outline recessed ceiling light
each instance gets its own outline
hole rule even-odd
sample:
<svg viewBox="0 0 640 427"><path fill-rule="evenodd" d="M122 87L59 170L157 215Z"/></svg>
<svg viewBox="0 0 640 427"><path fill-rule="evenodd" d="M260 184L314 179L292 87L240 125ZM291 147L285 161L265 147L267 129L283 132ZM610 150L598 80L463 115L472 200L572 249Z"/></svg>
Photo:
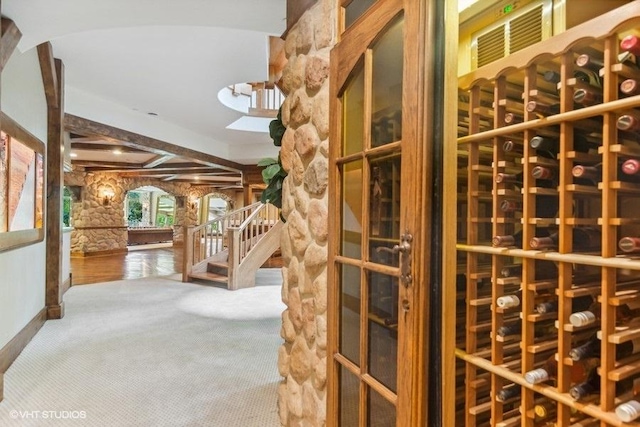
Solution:
<svg viewBox="0 0 640 427"><path fill-rule="evenodd" d="M122 151L118 149L114 149L112 152L113 154L118 155L122 154Z"/></svg>
<svg viewBox="0 0 640 427"><path fill-rule="evenodd" d="M78 158L78 154L76 153L72 153L74 152L70 153L70 157L76 158L77 156Z"/></svg>
<svg viewBox="0 0 640 427"><path fill-rule="evenodd" d="M194 178L196 181L200 180L200 177L199 176L195 176Z"/></svg>

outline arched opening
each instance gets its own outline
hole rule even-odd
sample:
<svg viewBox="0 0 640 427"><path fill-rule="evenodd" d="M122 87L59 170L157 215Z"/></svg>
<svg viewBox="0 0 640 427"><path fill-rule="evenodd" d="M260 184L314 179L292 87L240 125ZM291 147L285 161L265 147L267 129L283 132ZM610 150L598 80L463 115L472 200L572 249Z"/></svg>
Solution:
<svg viewBox="0 0 640 427"><path fill-rule="evenodd" d="M178 200L174 195L154 186L144 186L127 191L125 198L123 217L128 231L128 246L161 243L173 243L174 233L173 227L176 223Z"/></svg>
<svg viewBox="0 0 640 427"><path fill-rule="evenodd" d="M212 220L227 213L231 210L229 202L218 194L212 193L202 197L201 202L202 207L201 212L200 223L204 223Z"/></svg>

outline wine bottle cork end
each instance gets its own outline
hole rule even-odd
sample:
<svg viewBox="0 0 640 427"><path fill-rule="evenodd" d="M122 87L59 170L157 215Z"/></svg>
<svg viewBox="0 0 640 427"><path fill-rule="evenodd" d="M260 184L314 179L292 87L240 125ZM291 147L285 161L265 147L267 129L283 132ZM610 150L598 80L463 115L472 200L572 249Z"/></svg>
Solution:
<svg viewBox="0 0 640 427"><path fill-rule="evenodd" d="M639 40L636 36L630 35L622 39L620 46L623 50L632 51L637 49L638 48Z"/></svg>
<svg viewBox="0 0 640 427"><path fill-rule="evenodd" d="M633 252L637 250L637 247L635 239L628 237L623 237L619 242L618 247L624 252Z"/></svg>
<svg viewBox="0 0 640 427"><path fill-rule="evenodd" d="M637 90L637 86L638 86L635 80L631 79L626 79L628 80L623 81L620 86L621 91L626 94L633 93Z"/></svg>
<svg viewBox="0 0 640 427"><path fill-rule="evenodd" d="M497 298L496 302L498 307L503 308L507 308L516 307L520 305L520 299L515 295L508 295L510 296L505 296Z"/></svg>
<svg viewBox="0 0 640 427"><path fill-rule="evenodd" d="M622 171L626 174L632 175L637 173L639 168L640 163L633 161L625 161L621 167Z"/></svg>
<svg viewBox="0 0 640 427"><path fill-rule="evenodd" d="M578 56L575 62L577 66L582 67L583 67L588 64L589 60L590 59L588 55L584 54L582 54Z"/></svg>
<svg viewBox="0 0 640 427"><path fill-rule="evenodd" d="M640 416L640 402L634 400L627 402L620 405L614 410L619 419L624 422L632 422Z"/></svg>
<svg viewBox="0 0 640 427"><path fill-rule="evenodd" d="M570 324L575 327L579 327L588 325L594 323L596 319L596 317L594 313L587 311L583 311L585 312L580 312L574 313L570 315L569 320Z"/></svg>
<svg viewBox="0 0 640 427"><path fill-rule="evenodd" d="M524 377L526 382L530 384L537 384L545 381L549 379L548 373L543 369L536 369L525 373Z"/></svg>

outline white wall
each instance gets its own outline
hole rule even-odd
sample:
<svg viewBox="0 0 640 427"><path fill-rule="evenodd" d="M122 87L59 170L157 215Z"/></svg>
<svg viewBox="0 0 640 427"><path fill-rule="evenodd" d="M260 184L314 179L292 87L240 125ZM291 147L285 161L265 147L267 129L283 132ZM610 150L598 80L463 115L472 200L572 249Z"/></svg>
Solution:
<svg viewBox="0 0 640 427"><path fill-rule="evenodd" d="M45 305L45 241L24 247L0 253L0 348L4 347ZM10 59L1 76L1 109L8 115L46 144L47 128L47 111L46 102L36 49L20 54L17 50Z"/></svg>

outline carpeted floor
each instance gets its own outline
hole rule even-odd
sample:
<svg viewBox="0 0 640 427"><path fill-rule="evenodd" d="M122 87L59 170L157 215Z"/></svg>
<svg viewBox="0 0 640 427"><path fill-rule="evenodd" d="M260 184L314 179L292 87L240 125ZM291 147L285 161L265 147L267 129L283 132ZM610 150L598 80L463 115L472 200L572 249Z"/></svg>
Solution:
<svg viewBox="0 0 640 427"><path fill-rule="evenodd" d="M285 309L280 298L281 269L262 269L257 274L257 287L233 292L210 286L179 282L179 275L72 287L65 295L66 315L62 320L48 321L5 374L5 400L0 403L0 426L80 426L84 427L173 426L269 427L279 425L276 406L278 377L277 353L280 343L281 312Z"/></svg>

